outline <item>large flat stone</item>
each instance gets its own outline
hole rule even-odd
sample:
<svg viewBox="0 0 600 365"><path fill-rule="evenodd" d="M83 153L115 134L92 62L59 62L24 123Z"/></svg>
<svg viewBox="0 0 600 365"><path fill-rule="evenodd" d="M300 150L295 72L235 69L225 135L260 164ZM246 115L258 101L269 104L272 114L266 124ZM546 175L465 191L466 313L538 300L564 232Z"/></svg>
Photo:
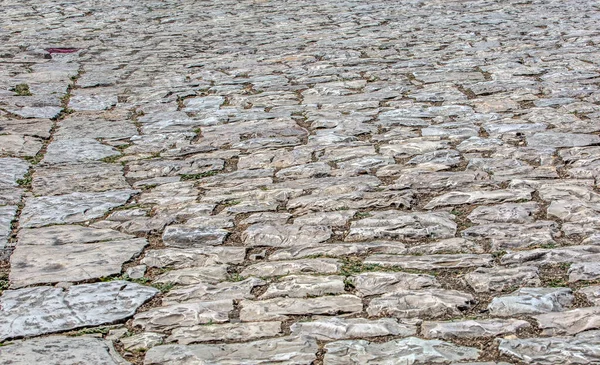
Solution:
<svg viewBox="0 0 600 365"><path fill-rule="evenodd" d="M449 322L423 322L421 328L422 335L426 338L433 338L446 339L450 340L456 338L468 338L495 337L500 335L513 334L520 329L530 327L529 322L522 320L510 319L506 320L498 319L492 319L488 320L473 320Z"/></svg>
<svg viewBox="0 0 600 365"><path fill-rule="evenodd" d="M298 298L276 298L259 301L243 300L241 303L240 320L248 322L254 321L277 320L284 320L288 318L287 315L331 314L360 312L363 308L362 301L359 297L345 294L337 296L328 296L313 298L302 299Z"/></svg>
<svg viewBox="0 0 600 365"><path fill-rule="evenodd" d="M349 277L349 279L359 295L366 296L389 293L401 290L415 290L440 287L440 285L436 278L430 275L398 272L368 272L359 274Z"/></svg>
<svg viewBox="0 0 600 365"><path fill-rule="evenodd" d="M75 139L61 139L53 141L48 147L43 159L41 163L48 164L55 164L66 163L73 164L100 160L107 157L120 155L120 152L111 146L105 145L92 138L77 138Z"/></svg>
<svg viewBox="0 0 600 365"><path fill-rule="evenodd" d="M281 322L251 322L247 323L239 323L206 325L189 327L183 327L175 328L167 339L167 342L176 342L180 344L187 344L212 341L243 341L254 340L266 337L274 337L281 333Z"/></svg>
<svg viewBox="0 0 600 365"><path fill-rule="evenodd" d="M233 310L233 304L232 300L220 300L216 301L208 301L202 302L174 304L166 306L154 308L144 312L140 312L135 315L133 322L133 326L139 326L146 331L161 332L172 330L176 328L186 327L190 327L201 324L216 323L223 323L229 320L229 312Z"/></svg>
<svg viewBox="0 0 600 365"><path fill-rule="evenodd" d="M324 365L344 365L383 364L423 364L446 363L453 361L475 360L479 357L480 351L474 348L459 346L450 343L437 340L424 340L414 337L380 343L361 340L346 340L333 342L325 345L326 353L324 359Z"/></svg>
<svg viewBox="0 0 600 365"><path fill-rule="evenodd" d="M133 316L137 308L157 294L158 290L153 288L124 281L113 281L90 284L84 284L72 286L67 289L43 286L4 291L0 297L0 341L12 338L35 336L86 327L115 323Z"/></svg>
<svg viewBox="0 0 600 365"><path fill-rule="evenodd" d="M585 331L600 328L600 307L589 307L585 308L579 308L567 311L559 312L553 312L541 314L533 317L537 322L540 329L542 330L541 335L544 336L573 335Z"/></svg>
<svg viewBox="0 0 600 365"><path fill-rule="evenodd" d="M510 356L527 364L551 365L560 364L592 364L600 362L600 331L590 331L579 334L574 337L560 337L538 338L516 339L499 339L499 350L502 354Z"/></svg>
<svg viewBox="0 0 600 365"><path fill-rule="evenodd" d="M148 243L146 239L137 239L81 244L72 244L52 246L42 245L18 245L11 256L11 270L9 276L11 287L16 288L32 284L51 283L66 281L79 281L99 278L121 273L123 263L140 254Z"/></svg>
<svg viewBox="0 0 600 365"><path fill-rule="evenodd" d="M72 164L61 165L41 166L35 170L33 175L32 186L34 194L39 195L61 195L76 192L98 192L112 190L130 189L130 185L126 181L123 175L123 166L119 164L98 163Z"/></svg>
<svg viewBox="0 0 600 365"><path fill-rule="evenodd" d="M147 352L144 361L144 365L175 365L208 364L233 365L248 364L271 364L275 361L281 365L310 365L316 358L318 347L315 338L289 337L261 340L239 344L191 345L166 345L154 347Z"/></svg>
<svg viewBox="0 0 600 365"><path fill-rule="evenodd" d="M520 288L509 295L496 297L492 299L491 303L488 305L488 309L492 315L496 316L511 317L517 315L529 315L564 311L566 307L570 306L574 299L571 289L567 288Z"/></svg>
<svg viewBox="0 0 600 365"><path fill-rule="evenodd" d="M493 261L493 257L488 254L475 255L471 254L442 255L411 256L390 255L378 254L367 257L364 262L366 264L374 264L386 267L397 267L405 269L430 270L443 269L455 269L485 266L490 266Z"/></svg>
<svg viewBox="0 0 600 365"><path fill-rule="evenodd" d="M55 365L79 365L83 364L122 365L126 365L130 362L124 361L114 348L111 342L100 338L80 337L50 336L52 337L38 338L16 342L12 344L4 346L0 348L0 364L5 365L30 365L34 364Z"/></svg>
<svg viewBox="0 0 600 365"><path fill-rule="evenodd" d="M328 341L346 339L375 337L384 336L412 336L416 334L417 328L415 324L407 324L399 322L396 319L386 318L371 320L360 318L342 318L335 317L331 318L324 318L309 322L297 322L291 326L292 335L302 335L314 337L320 340Z"/></svg>
<svg viewBox="0 0 600 365"><path fill-rule="evenodd" d="M407 318L426 317L433 318L448 315L456 316L461 315L461 311L469 309L474 303L475 298L469 294L454 290L434 289L424 289L422 290L401 290L383 295L379 297L372 299L367 308L367 313L372 316L390 316L400 318Z"/></svg>

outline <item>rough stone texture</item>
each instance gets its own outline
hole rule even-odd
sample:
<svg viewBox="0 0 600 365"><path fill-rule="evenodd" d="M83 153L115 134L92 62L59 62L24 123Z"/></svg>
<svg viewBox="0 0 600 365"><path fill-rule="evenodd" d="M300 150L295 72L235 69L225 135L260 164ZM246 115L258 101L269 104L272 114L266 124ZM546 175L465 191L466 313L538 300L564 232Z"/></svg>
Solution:
<svg viewBox="0 0 600 365"><path fill-rule="evenodd" d="M28 198L21 214L20 221L22 227L36 227L54 224L59 224L81 222L100 217L105 214L108 210L125 204L129 198L135 191L131 190L123 190L119 191L95 193L73 193L64 195L44 197Z"/></svg>
<svg viewBox="0 0 600 365"><path fill-rule="evenodd" d="M147 352L144 362L145 365L156 365L161 364L184 365L192 363L211 363L227 365L234 365L242 363L257 364L269 364L276 360L278 364L289 365L310 365L315 359L318 346L315 340L311 338L295 337L282 337L284 338L262 340L237 344L209 345L167 345L154 347Z"/></svg>
<svg viewBox="0 0 600 365"><path fill-rule="evenodd" d="M499 342L499 348L500 352L515 358L528 364L532 364L551 365L559 363L570 364L588 364L600 361L600 331L588 331L573 337L560 337L517 339L501 339Z"/></svg>
<svg viewBox="0 0 600 365"><path fill-rule="evenodd" d="M383 315L401 318L428 317L432 318L447 315L451 315L455 316L460 315L462 310L467 310L473 303L474 297L469 294L460 292L455 290L431 289L425 290L402 290L382 295L381 297L375 298L369 303L367 310L368 315Z"/></svg>
<svg viewBox="0 0 600 365"><path fill-rule="evenodd" d="M157 294L159 290L124 281L112 281L104 283L84 284L72 286L67 289L43 286L4 291L0 297L0 340L29 336L36 336L83 327L88 327L112 323L132 317L137 308Z"/></svg>
<svg viewBox="0 0 600 365"><path fill-rule="evenodd" d="M590 307L588 308L579 308L558 313L557 312L541 314L533 317L537 322L539 327L542 331L541 334L545 336L568 335L573 335L587 330L598 329L600 325L600 307Z"/></svg>
<svg viewBox="0 0 600 365"><path fill-rule="evenodd" d="M472 348L454 345L450 343L437 340L424 340L413 337L381 343L370 343L364 340L349 340L332 342L325 346L327 352L324 358L324 364L330 365L379 363L400 364L431 363L445 363L450 361L473 360L479 358L479 350Z"/></svg>
<svg viewBox="0 0 600 365"><path fill-rule="evenodd" d="M564 311L566 307L570 306L574 298L571 290L567 288L521 288L508 295L493 298L488 308L492 315L509 317L521 314L526 315Z"/></svg>
<svg viewBox="0 0 600 365"><path fill-rule="evenodd" d="M344 294L346 295L320 297L316 298L301 299L293 298L281 298L269 299L262 301L255 301L243 300L241 303L240 320L245 321L270 320L285 320L287 315L322 314L350 313L362 311L363 306L361 299L355 296Z"/></svg>
<svg viewBox="0 0 600 365"><path fill-rule="evenodd" d="M310 322L298 322L291 326L292 335L300 335L313 336L319 340L329 341L334 340L375 337L382 336L411 336L416 334L416 326L413 324L404 324L394 319L386 318L374 320L370 320L359 318L351 318L347 319L341 318L326 318L321 320L317 320Z"/></svg>
<svg viewBox="0 0 600 365"><path fill-rule="evenodd" d="M256 323L239 323L185 327L175 328L167 339L167 342L176 342L180 344L187 344L212 341L243 341L254 340L265 337L272 337L278 335L281 331L281 322L258 322Z"/></svg>
<svg viewBox="0 0 600 365"><path fill-rule="evenodd" d="M571 337L555 340L567 347L574 337L595 330L595 314L584 308L597 306L600 253L600 60L598 28L600 9L594 1L570 0L503 1L499 0L311 1L226 0L141 2L132 0L89 2L54 0L3 0L0 23L0 290L30 285L65 289L78 283L126 279L160 289L162 295L140 309L137 337L124 335L122 324L106 337L114 341L131 337L128 349L117 345L126 360L136 363L276 364L280 363L451 364L519 362L501 355L492 335L515 339L512 327L499 325L539 316L545 327L517 330L521 339L571 333ZM432 323L456 343L437 353L401 341L424 321ZM593 350L570 356L569 350L533 363L598 363ZM332 336L329 341L350 340L357 348L328 355L314 335ZM198 338L204 345L160 344L173 334ZM456 345L471 343L484 356L456 356ZM93 327L84 331L97 334L105 329ZM385 347L385 356L368 357Z"/></svg>
<svg viewBox="0 0 600 365"><path fill-rule="evenodd" d="M465 338L493 337L501 335L512 334L520 329L530 327L529 322L521 320L504 320L493 319L489 320L472 320L457 322L423 322L421 326L421 333L426 338L438 338L442 339Z"/></svg>
<svg viewBox="0 0 600 365"><path fill-rule="evenodd" d="M25 365L36 364L59 365L98 364L113 365L125 365L130 363L122 358L116 351L111 342L98 338L78 337L52 336L50 337L38 338L16 342L7 346L0 347L0 363L8 365Z"/></svg>

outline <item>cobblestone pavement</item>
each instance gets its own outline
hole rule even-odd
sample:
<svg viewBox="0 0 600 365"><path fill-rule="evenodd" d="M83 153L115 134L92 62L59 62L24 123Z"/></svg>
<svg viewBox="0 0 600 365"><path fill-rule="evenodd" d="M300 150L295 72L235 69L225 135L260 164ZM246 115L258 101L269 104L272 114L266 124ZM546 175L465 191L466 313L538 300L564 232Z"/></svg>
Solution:
<svg viewBox="0 0 600 365"><path fill-rule="evenodd" d="M486 364L600 364L600 190L600 3L586 0L422 0L384 1L330 0L92 1L3 0L0 25L0 364L137 364L154 365L231 364Z"/></svg>

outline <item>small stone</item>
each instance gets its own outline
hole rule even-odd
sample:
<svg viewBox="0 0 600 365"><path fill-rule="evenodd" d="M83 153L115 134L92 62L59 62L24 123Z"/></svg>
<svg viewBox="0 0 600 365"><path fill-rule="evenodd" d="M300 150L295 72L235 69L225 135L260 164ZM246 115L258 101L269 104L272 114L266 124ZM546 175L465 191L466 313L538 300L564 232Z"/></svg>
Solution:
<svg viewBox="0 0 600 365"><path fill-rule="evenodd" d="M146 350L158 345L162 344L165 336L161 334L152 332L144 332L128 337L121 338L120 341L123 345L124 349L128 351L135 351Z"/></svg>
<svg viewBox="0 0 600 365"><path fill-rule="evenodd" d="M147 267L146 265L135 265L137 266L130 267L126 269L126 274L129 278L134 279L140 279L144 277Z"/></svg>

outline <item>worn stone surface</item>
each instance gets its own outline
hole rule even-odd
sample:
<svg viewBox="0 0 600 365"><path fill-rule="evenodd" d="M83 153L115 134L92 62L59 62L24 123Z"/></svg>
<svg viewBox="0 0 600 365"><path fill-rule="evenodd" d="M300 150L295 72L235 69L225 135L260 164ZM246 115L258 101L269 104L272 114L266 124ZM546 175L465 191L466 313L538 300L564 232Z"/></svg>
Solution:
<svg viewBox="0 0 600 365"><path fill-rule="evenodd" d="M262 301L255 301L243 300L241 303L240 320L245 321L270 320L285 320L287 315L322 314L350 313L362 311L363 306L360 298L352 295L346 295L320 297L304 299L292 298L279 298L269 299Z"/></svg>
<svg viewBox="0 0 600 365"><path fill-rule="evenodd" d="M437 340L424 340L414 337L381 343L371 343L365 340L349 340L332 342L325 346L327 351L323 363L328 365L382 363L398 364L431 363L443 363L451 361L474 360L479 357L479 350L473 348L458 346L451 343Z"/></svg>
<svg viewBox="0 0 600 365"><path fill-rule="evenodd" d="M124 281L112 281L104 283L84 284L72 286L66 289L43 286L4 291L0 297L0 340L31 336L36 336L84 327L96 326L102 324L109 324L126 319L134 314L137 308L153 297L158 293L156 289Z"/></svg>
<svg viewBox="0 0 600 365"><path fill-rule="evenodd" d="M493 298L488 308L492 315L508 317L521 314L527 315L554 312L559 312L564 311L566 307L570 306L574 298L571 289L565 288L521 288L508 295Z"/></svg>
<svg viewBox="0 0 600 365"><path fill-rule="evenodd" d="M501 339L499 342L499 348L500 352L528 364L537 364L548 365L560 363L573 364L588 364L600 361L600 353L598 349L600 344L600 331L588 331L573 337L560 337L517 339Z"/></svg>
<svg viewBox="0 0 600 365"><path fill-rule="evenodd" d="M426 338L437 338L450 340L454 338L469 338L492 337L509 334L514 334L517 330L530 327L529 322L522 320L504 320L492 319L490 320L472 320L457 322L423 322L421 326L421 333Z"/></svg>
<svg viewBox="0 0 600 365"><path fill-rule="evenodd" d="M100 217L106 213L109 209L117 207L126 203L129 198L134 192L133 190L123 190L121 191L94 193L73 193L64 195L32 198L28 198L23 209L20 222L22 227L36 227L54 224L59 224L81 222Z"/></svg>
<svg viewBox="0 0 600 365"><path fill-rule="evenodd" d="M132 337L129 344L114 342L124 358L134 364L281 364L324 363L407 364L596 363L593 347L566 349L575 337L595 330L595 314L576 316L597 305L600 255L600 62L597 3L581 0L469 1L306 1L227 0L138 2L130 0L92 2L3 0L0 23L0 291L32 286L66 288L79 284L125 280L160 289L162 295L138 309L140 325L123 333L123 323L104 338L114 341ZM545 357L525 346L518 349L535 360L501 355L494 337L516 338L554 337L566 351ZM431 342L402 342L426 320L454 343L434 348ZM350 348L326 352L314 334L335 342L350 340ZM483 356L462 356L458 345L472 344ZM526 319L533 327L516 330L508 324ZM105 333L106 322L85 329L85 333ZM542 316L544 327L539 330L532 316ZM177 334L180 344L160 343Z"/></svg>
<svg viewBox="0 0 600 365"><path fill-rule="evenodd" d="M308 322L298 322L291 326L292 335L300 335L313 336L320 340L328 341L345 339L362 338L385 336L403 336L408 337L416 334L416 325L401 323L394 319L386 318L374 320L370 320L359 318L326 318Z"/></svg>
<svg viewBox="0 0 600 365"><path fill-rule="evenodd" d="M261 340L239 344L195 345L167 345L154 347L147 352L144 363L150 365L166 364L181 365L192 363L213 363L233 365L246 362L256 364L266 364L276 360L278 364L295 365L309 365L315 360L318 347L317 343L313 338L299 337L285 337L276 339Z"/></svg>
<svg viewBox="0 0 600 365"><path fill-rule="evenodd" d="M587 308L579 308L558 313L556 312L541 314L533 317L537 322L539 327L542 331L541 334L546 336L567 335L573 335L587 330L598 329L600 325L600 307L589 307Z"/></svg>
<svg viewBox="0 0 600 365"><path fill-rule="evenodd" d="M458 316L462 310L466 310L471 307L474 301L474 297L469 294L454 290L434 289L424 289L422 290L399 290L395 292L385 294L380 297L372 299L368 306L367 311L368 315L382 315L403 318L428 317L433 318L448 315Z"/></svg>
<svg viewBox="0 0 600 365"><path fill-rule="evenodd" d="M101 364L112 365L125 365L130 363L122 358L116 351L111 342L99 338L81 337L52 336L50 337L38 338L16 342L8 346L4 346L0 349L1 363L15 365L41 364L54 365Z"/></svg>

